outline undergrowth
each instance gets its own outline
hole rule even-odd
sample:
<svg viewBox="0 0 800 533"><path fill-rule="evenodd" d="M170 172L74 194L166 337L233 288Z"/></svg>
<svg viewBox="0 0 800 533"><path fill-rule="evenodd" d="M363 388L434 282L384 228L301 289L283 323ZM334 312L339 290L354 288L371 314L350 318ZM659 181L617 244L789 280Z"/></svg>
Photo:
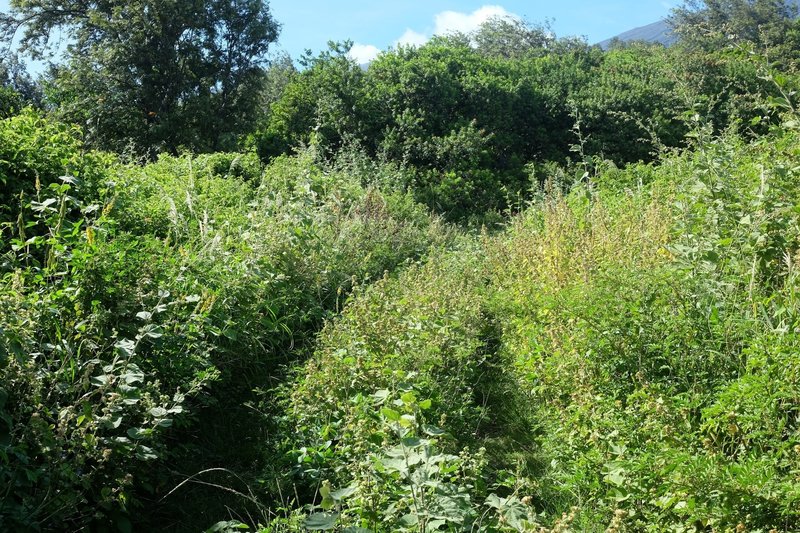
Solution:
<svg viewBox="0 0 800 533"><path fill-rule="evenodd" d="M165 156L147 165L125 164L111 155L83 151L70 130L27 112L0 122L0 139L10 139L22 148L2 152L3 194L0 264L0 529L13 530L96 529L414 531L790 531L800 529L800 398L798 263L800 256L799 134L790 122L755 140L695 127L686 150L663 153L658 163L590 168L588 162L555 173L501 229L464 232L443 222L414 201L409 175L402 167L372 162L354 150L324 162L313 148L263 164L252 154Z"/></svg>

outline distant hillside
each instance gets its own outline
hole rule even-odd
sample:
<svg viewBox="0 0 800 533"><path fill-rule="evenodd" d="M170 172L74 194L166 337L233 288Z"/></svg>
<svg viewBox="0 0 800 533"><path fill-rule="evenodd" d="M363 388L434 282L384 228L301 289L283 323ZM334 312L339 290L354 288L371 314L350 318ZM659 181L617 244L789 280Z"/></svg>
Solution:
<svg viewBox="0 0 800 533"><path fill-rule="evenodd" d="M598 45L604 49L608 48L614 40L618 40L626 42L637 41L655 42L663 44L666 46L673 44L677 41L677 37L673 32L666 20L662 20L650 24L629 30L609 39L600 42Z"/></svg>

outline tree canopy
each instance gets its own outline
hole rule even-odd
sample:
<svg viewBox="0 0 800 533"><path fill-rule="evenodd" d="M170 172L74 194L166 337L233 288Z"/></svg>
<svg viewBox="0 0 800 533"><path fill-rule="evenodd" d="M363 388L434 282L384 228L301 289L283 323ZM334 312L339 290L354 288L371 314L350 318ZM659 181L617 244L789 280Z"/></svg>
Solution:
<svg viewBox="0 0 800 533"><path fill-rule="evenodd" d="M746 42L769 48L794 48L790 42L796 42L795 20L798 14L798 3L794 0L686 0L684 4L674 10L669 22L686 46L708 51L721 49L728 43L741 43Z"/></svg>
<svg viewBox="0 0 800 533"><path fill-rule="evenodd" d="M122 151L127 149L139 153L158 151L174 152L183 147L201 151L217 150L235 146L232 140L246 128L245 120L258 104L258 94L269 45L276 40L279 29L264 0L114 0L96 1L74 0L11 0L11 12L0 19L0 29L7 42L19 33L21 49L38 58L57 49L52 38L58 30L67 36L66 62L52 68L49 74L49 97L64 118L84 125L89 139L95 146Z"/></svg>

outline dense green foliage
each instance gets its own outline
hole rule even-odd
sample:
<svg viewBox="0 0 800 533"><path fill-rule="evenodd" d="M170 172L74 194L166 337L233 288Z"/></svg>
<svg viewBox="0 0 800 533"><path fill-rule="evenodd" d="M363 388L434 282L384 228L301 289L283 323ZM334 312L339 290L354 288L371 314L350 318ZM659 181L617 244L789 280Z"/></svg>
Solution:
<svg viewBox="0 0 800 533"><path fill-rule="evenodd" d="M800 139L793 130L749 145L736 138L702 141L695 152L667 158L657 167L637 166L604 174L596 189L579 187L567 196L547 194L500 235L444 255L355 296L347 311L322 334L316 353L290 391L288 409L300 473L315 487L322 479L353 490L338 506L340 523L375 530L422 530L422 521L459 530L478 524L491 530L526 531L539 526L552 527L566 515L575 530L678 530L698 528L794 531L799 527L800 420L798 416L797 299L798 202L797 167Z"/></svg>
<svg viewBox="0 0 800 533"><path fill-rule="evenodd" d="M20 62L18 58L9 54L5 57L0 57L0 117L5 118L20 111L27 105L38 105L42 97L41 90L27 72L25 65Z"/></svg>
<svg viewBox="0 0 800 533"><path fill-rule="evenodd" d="M0 531L418 531L800 531L800 119L791 32L771 32L772 23L791 29L783 15L762 24L773 41L744 38L725 48L706 40L672 48L635 44L604 51L517 21L493 20L474 35L437 38L424 46L387 51L365 70L347 58L347 45L336 45L298 70L285 58L257 76L259 90L243 89L246 99L264 107L245 151L168 154L155 132L111 136L114 153L97 151L96 132L66 122L68 81L81 72L74 63L49 81L43 110L21 107L41 101L36 87L13 60L1 64L0 119ZM175 108L176 141L201 152L228 145L216 133L245 134L242 124L207 135L214 122ZM760 17L766 3L705 2L675 17ZM134 139L153 160L133 162L122 139ZM193 7L162 2L146 15ZM94 96L120 95L87 80ZM222 3L231 8L260 8L261 2ZM86 53L101 51L87 34Z"/></svg>
<svg viewBox="0 0 800 533"><path fill-rule="evenodd" d="M797 0L687 0L684 4L674 10L670 22L685 46L703 49L709 51L721 49L733 42L754 44L760 47L774 49L778 59L787 55L796 59L798 39L800 35L797 28L798 4Z"/></svg>
<svg viewBox="0 0 800 533"><path fill-rule="evenodd" d="M49 78L49 102L63 119L80 124L93 145L100 148L149 155L164 151L174 153L179 147L203 152L236 148L237 136L247 132L247 121L256 109L267 49L277 36L277 25L262 0L151 1L74 2L59 0L11 0L11 14L0 17L0 31L9 42L18 30L22 33L22 49L40 55L49 49L51 33L63 30L72 39L67 48L67 62L52 68Z"/></svg>
<svg viewBox="0 0 800 533"><path fill-rule="evenodd" d="M414 173L414 196L421 202L452 219L461 221L483 217L490 210L502 211L527 194L532 171L538 181L545 178L534 169L567 161L611 160L619 165L650 159L662 148L682 146L689 128L686 118L697 114L714 124L717 131L748 122L757 114L752 95L769 93L773 88L761 80L752 60L743 51L719 50L712 52L638 44L603 52L578 40L556 39L540 30L523 25L494 21L472 36L438 37L420 48L403 48L384 52L364 70L346 57L347 45L334 45L331 51L310 60L307 69L293 76L251 142L264 160L302 145L314 145L326 153L336 153L342 146L357 145L375 158L402 165Z"/></svg>
<svg viewBox="0 0 800 533"><path fill-rule="evenodd" d="M309 155L275 162L265 173L254 156L230 154L162 159L143 168L120 165L107 155L80 152L68 129L27 113L0 123L2 146L17 148L2 168L4 180L23 191L7 206L15 212L3 217L1 374L4 423L2 485L7 488L0 513L5 529L57 523L79 526L109 517L126 520L121 511L140 512L143 497L156 498L164 488L178 484L166 468L153 468L152 462L187 464L199 454L223 453L233 437L214 447L213 436L222 420L236 420L235 404L220 405L230 393L241 404L255 385L276 378L290 350L304 346L328 312L335 310L352 285L378 276L448 240L445 230L403 193L381 192L360 179L377 171L350 161L347 171L317 167Z"/></svg>

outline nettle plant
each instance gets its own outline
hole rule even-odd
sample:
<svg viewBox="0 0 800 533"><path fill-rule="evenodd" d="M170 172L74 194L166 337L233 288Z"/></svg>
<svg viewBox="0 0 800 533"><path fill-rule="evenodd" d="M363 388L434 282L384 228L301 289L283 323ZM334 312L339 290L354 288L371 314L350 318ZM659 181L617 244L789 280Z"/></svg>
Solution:
<svg viewBox="0 0 800 533"><path fill-rule="evenodd" d="M515 493L503 498L494 493L486 495L485 470L487 466L484 448L472 453L465 449L457 455L445 452L452 439L445 430L429 422L427 414L432 408L432 400L419 398L419 392L411 383L415 376L411 373L406 381L399 383L396 390L381 389L370 395L357 394L352 400L363 414L378 422L377 429L366 438L374 444L373 451L350 463L347 471L355 476L347 487L334 491L329 480L323 480L318 487L319 504L307 506L309 513L303 524L308 530L332 530L352 532L383 531L402 531L415 532L481 530L510 531L527 531L536 525L536 516L529 502ZM331 456L330 441L322 446L328 454L304 448L297 458L299 463L305 463L310 455Z"/></svg>
<svg viewBox="0 0 800 533"><path fill-rule="evenodd" d="M183 421L184 402L216 377L213 369L187 365L179 376L163 376L153 364L167 333L172 342L181 337L184 349L202 348L201 326L203 310L198 304L199 297L174 297L167 291L143 285L135 300L127 302L128 316L114 316L106 302L125 297L110 290L111 282L117 274L108 258L125 253L114 242L114 222L108 217L114 199L83 203L81 179L65 175L44 189L37 185L35 201L22 198L23 207L15 223L4 223L4 231L14 232L0 262L0 454L0 486L7 487L0 499L0 529L50 527L52 516L63 517L63 527L76 528L110 521L124 530L131 528L127 515L135 504L133 487L157 483L158 470L148 466L166 455L165 439L170 427Z"/></svg>

